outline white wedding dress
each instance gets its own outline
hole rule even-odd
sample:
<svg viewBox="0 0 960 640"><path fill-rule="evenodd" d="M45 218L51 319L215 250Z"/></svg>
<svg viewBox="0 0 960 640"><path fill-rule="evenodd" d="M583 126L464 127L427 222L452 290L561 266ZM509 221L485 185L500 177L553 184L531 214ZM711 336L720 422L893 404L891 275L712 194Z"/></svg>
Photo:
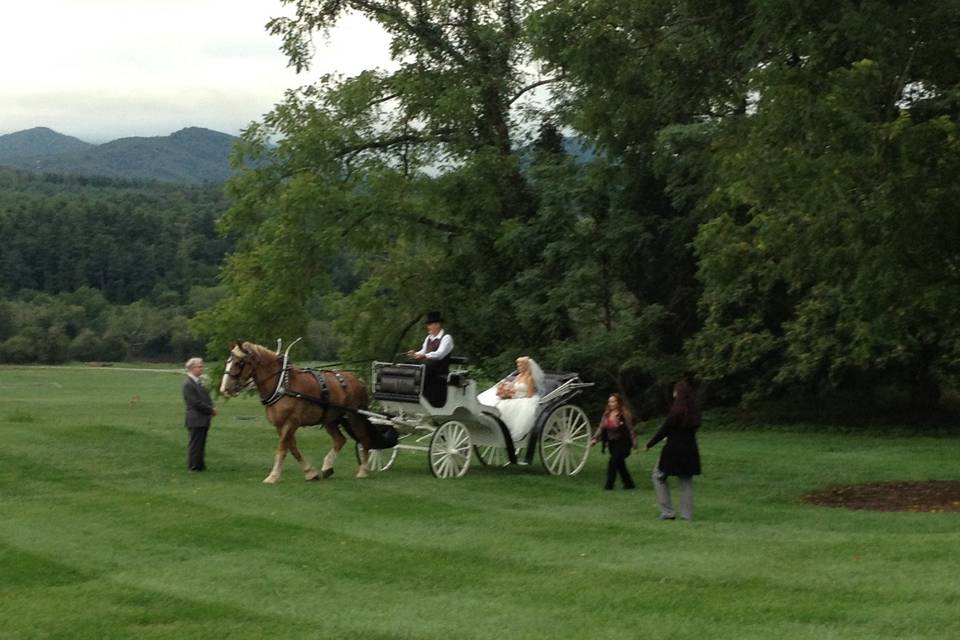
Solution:
<svg viewBox="0 0 960 640"><path fill-rule="evenodd" d="M514 443L522 440L533 426L540 395L530 396L526 383L514 383L514 396L510 398L501 398L496 395L497 386L492 387L478 395L477 400L484 405L494 407L498 410L501 419L508 428Z"/></svg>

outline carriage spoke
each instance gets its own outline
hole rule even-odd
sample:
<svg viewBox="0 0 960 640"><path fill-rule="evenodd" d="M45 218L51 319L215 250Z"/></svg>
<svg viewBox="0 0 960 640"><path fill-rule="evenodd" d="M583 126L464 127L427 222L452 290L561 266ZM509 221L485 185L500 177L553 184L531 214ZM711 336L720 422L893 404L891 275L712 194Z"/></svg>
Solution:
<svg viewBox="0 0 960 640"><path fill-rule="evenodd" d="M566 405L559 408L549 417L541 438L540 445L541 460L547 471L554 475L574 475L582 469L589 453L588 441L590 437L589 420L580 408L572 405Z"/></svg>
<svg viewBox="0 0 960 640"><path fill-rule="evenodd" d="M464 425L457 421L450 421L440 426L433 434L430 442L429 451L430 455L429 462L431 470L436 477L441 478L461 477L466 471L469 465L471 450L469 433Z"/></svg>
<svg viewBox="0 0 960 640"><path fill-rule="evenodd" d="M548 461L552 462L558 459L565 451L562 447L559 447L554 449L548 453Z"/></svg>
<svg viewBox="0 0 960 640"><path fill-rule="evenodd" d="M500 447L492 446L476 446L473 451L482 464L490 466L506 466L507 462L506 457L506 450ZM516 456L520 456L519 449Z"/></svg>

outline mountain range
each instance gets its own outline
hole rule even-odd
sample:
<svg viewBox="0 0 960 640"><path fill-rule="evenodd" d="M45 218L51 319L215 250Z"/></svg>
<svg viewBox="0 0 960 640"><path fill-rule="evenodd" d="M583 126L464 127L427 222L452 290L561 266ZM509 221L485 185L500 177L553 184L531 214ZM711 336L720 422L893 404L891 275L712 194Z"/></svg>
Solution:
<svg viewBox="0 0 960 640"><path fill-rule="evenodd" d="M186 184L223 183L232 173L228 160L236 137L227 134L199 127L189 127L166 136L121 138L104 144L94 145L44 127L30 129L0 136L0 165L42 173L100 176L123 179L156 181Z"/></svg>

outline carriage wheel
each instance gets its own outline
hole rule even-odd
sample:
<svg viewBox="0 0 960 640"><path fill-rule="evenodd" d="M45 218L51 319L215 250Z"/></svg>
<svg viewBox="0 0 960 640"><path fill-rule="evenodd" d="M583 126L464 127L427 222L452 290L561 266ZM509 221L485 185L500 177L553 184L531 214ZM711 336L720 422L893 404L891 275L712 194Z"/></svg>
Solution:
<svg viewBox="0 0 960 640"><path fill-rule="evenodd" d="M481 463L486 466L501 467L509 465L506 449L501 447L487 446L473 446L474 452Z"/></svg>
<svg viewBox="0 0 960 640"><path fill-rule="evenodd" d="M394 462L397 456L397 447L387 449L370 449L368 457L368 469L371 471L383 472L390 468ZM358 464L362 461L361 454L363 447L359 442L355 444L355 452Z"/></svg>
<svg viewBox="0 0 960 640"><path fill-rule="evenodd" d="M458 421L448 421L440 426L433 434L429 447L429 466L434 476L438 478L453 478L462 477L468 469L471 453L470 437L465 425Z"/></svg>
<svg viewBox="0 0 960 640"><path fill-rule="evenodd" d="M575 405L563 405L552 412L542 430L539 444L540 456L544 467L551 475L575 475L584 467L590 450L591 425L584 411Z"/></svg>

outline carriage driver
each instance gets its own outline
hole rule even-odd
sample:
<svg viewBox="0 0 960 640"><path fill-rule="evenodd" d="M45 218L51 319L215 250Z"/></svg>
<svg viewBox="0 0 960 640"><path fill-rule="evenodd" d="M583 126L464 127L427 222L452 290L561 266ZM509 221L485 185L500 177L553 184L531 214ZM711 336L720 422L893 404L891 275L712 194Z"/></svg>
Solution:
<svg viewBox="0 0 960 640"><path fill-rule="evenodd" d="M453 337L443 330L443 319L440 313L436 311L427 312L425 323L428 333L419 351L407 351L406 356L411 359L424 362L424 396L433 407L444 407L447 397L447 379L450 355L454 347Z"/></svg>

